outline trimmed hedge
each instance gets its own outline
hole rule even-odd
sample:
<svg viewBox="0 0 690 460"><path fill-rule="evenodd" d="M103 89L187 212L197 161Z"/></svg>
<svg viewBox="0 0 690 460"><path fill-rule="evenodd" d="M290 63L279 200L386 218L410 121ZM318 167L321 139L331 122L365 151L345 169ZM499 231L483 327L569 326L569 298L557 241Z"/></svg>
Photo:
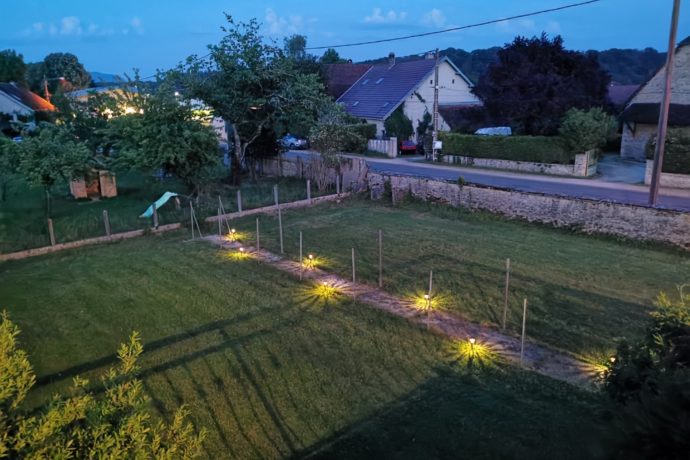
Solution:
<svg viewBox="0 0 690 460"><path fill-rule="evenodd" d="M562 164L574 164L575 153L569 153L561 137L529 136L491 136L469 135L450 133L441 133L440 139L443 143L442 155L458 155L472 157L541 163Z"/></svg>
<svg viewBox="0 0 690 460"><path fill-rule="evenodd" d="M665 145L662 171L667 173L682 174L690 174L690 128L670 128L667 133L666 141ZM656 140L656 136L653 136L650 140L647 145L646 151L648 159L653 159Z"/></svg>
<svg viewBox="0 0 690 460"><path fill-rule="evenodd" d="M376 125L368 123L360 123L356 124L345 125L351 131L367 140L375 138L377 133Z"/></svg>

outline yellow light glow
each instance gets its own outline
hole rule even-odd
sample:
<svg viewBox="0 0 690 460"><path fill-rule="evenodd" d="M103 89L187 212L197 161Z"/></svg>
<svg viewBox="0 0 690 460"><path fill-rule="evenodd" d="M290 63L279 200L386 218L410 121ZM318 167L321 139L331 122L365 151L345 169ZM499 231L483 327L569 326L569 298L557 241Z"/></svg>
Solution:
<svg viewBox="0 0 690 460"><path fill-rule="evenodd" d="M240 247L239 250L240 252L244 252L245 250L245 248L244 247Z"/></svg>
<svg viewBox="0 0 690 460"><path fill-rule="evenodd" d="M484 343L478 342L473 337L468 340L459 340L450 343L448 347L448 354L449 359L462 367L468 368L477 367L484 367L493 365L496 359L495 353L491 349L489 345Z"/></svg>
<svg viewBox="0 0 690 460"><path fill-rule="evenodd" d="M612 364L616 362L616 358L615 356L611 356L609 359L610 363L612 363Z"/></svg>
<svg viewBox="0 0 690 460"><path fill-rule="evenodd" d="M476 343L476 339L474 338L470 338L469 341L470 344L473 345Z"/></svg>
<svg viewBox="0 0 690 460"><path fill-rule="evenodd" d="M129 106L125 106L124 110L125 114L132 114L136 112L136 109L133 107Z"/></svg>
<svg viewBox="0 0 690 460"><path fill-rule="evenodd" d="M313 260L314 257L313 254L309 254L308 257L310 260Z"/></svg>

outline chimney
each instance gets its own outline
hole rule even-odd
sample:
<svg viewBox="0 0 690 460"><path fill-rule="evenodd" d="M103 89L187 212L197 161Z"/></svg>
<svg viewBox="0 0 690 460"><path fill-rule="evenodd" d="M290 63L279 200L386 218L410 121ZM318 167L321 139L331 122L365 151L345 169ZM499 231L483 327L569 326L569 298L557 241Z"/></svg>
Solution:
<svg viewBox="0 0 690 460"><path fill-rule="evenodd" d="M389 68L395 65L395 54L394 52L390 52L388 56L388 58Z"/></svg>

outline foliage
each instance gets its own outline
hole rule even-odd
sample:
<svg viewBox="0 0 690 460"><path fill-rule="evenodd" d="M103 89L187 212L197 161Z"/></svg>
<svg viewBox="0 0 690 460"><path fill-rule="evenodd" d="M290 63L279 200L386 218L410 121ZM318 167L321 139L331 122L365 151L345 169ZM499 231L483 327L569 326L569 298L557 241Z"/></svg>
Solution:
<svg viewBox="0 0 690 460"><path fill-rule="evenodd" d="M625 434L620 446L619 454L620 458L686 458L690 447L690 422L687 415L690 410L690 295L685 294L681 286L679 299L672 300L663 293L657 299L656 308L651 314L652 320L642 340L634 344L621 343L605 375L605 389L611 398L618 402L618 414L624 427Z"/></svg>
<svg viewBox="0 0 690 460"><path fill-rule="evenodd" d="M239 182L240 168L244 167L247 147L256 141L264 128L277 124L290 128L293 123L301 126L315 122L319 108L328 101L317 74L302 74L296 67L292 59L286 57L284 51L273 43L267 43L260 33L260 25L254 18L248 22L235 22L230 15L226 15L228 25L222 29L225 35L217 45L209 45L209 58L200 59L195 56L189 57L186 64L178 70L188 91L189 97L198 98L213 109L214 114L232 123L231 135L235 146L232 167L233 182Z"/></svg>
<svg viewBox="0 0 690 460"><path fill-rule="evenodd" d="M89 86L91 82L91 77L77 57L70 53L51 53L45 57L43 61L35 64L28 70L28 84L33 91L43 94L43 77L47 79L48 88L51 94L59 90L68 91L85 88Z"/></svg>
<svg viewBox="0 0 690 460"><path fill-rule="evenodd" d="M399 142L406 140L415 133L414 132L411 120L404 114L403 105L400 105L384 122L384 127L388 136L397 138Z"/></svg>
<svg viewBox="0 0 690 460"><path fill-rule="evenodd" d="M558 137L530 136L485 136L450 133L440 133L440 138L443 142L443 151L445 155L459 155L480 158L485 158L542 163L570 164L574 162L574 154L567 150L562 140Z"/></svg>
<svg viewBox="0 0 690 460"><path fill-rule="evenodd" d="M690 174L690 129L686 127L668 128L665 144L663 164L663 172L681 174ZM656 134L648 142L646 149L647 159L653 159L656 146Z"/></svg>
<svg viewBox="0 0 690 460"><path fill-rule="evenodd" d="M196 117L192 105L178 101L170 91L163 88L159 92L142 99L141 113L134 113L114 118L109 122L104 134L107 142L112 144L118 152L112 162L116 167L150 171L161 170L165 173L175 175L190 189L196 193L209 176L211 167L218 164L219 154L217 138L212 128Z"/></svg>
<svg viewBox="0 0 690 460"><path fill-rule="evenodd" d="M340 57L339 53L333 48L328 48L324 53L320 59L320 64L333 64L344 63L347 61Z"/></svg>
<svg viewBox="0 0 690 460"><path fill-rule="evenodd" d="M373 139L376 137L376 125L371 123L356 123L352 124L348 124L347 127L349 130L357 134L366 140Z"/></svg>
<svg viewBox="0 0 690 460"><path fill-rule="evenodd" d="M600 149L604 147L611 135L617 128L617 124L614 117L608 114L599 107L586 110L572 109L567 112L559 129L559 133L570 151L576 153L582 153L594 149Z"/></svg>
<svg viewBox="0 0 690 460"><path fill-rule="evenodd" d="M16 82L22 84L26 83L26 65L21 54L18 54L15 50L7 49L0 52L0 82Z"/></svg>
<svg viewBox="0 0 690 460"><path fill-rule="evenodd" d="M292 59L297 61L305 59L307 56L306 47L307 41L306 36L298 34L291 34L293 35L284 38L284 51L287 58Z"/></svg>
<svg viewBox="0 0 690 460"><path fill-rule="evenodd" d="M427 111L425 111L423 116L421 120L418 120L418 125L416 131L417 139L422 139L432 127L432 123L433 119L432 115Z"/></svg>
<svg viewBox="0 0 690 460"><path fill-rule="evenodd" d="M0 133L0 201L5 201L7 185L18 168L19 158L16 149L16 144Z"/></svg>
<svg viewBox="0 0 690 460"><path fill-rule="evenodd" d="M37 416L23 410L23 404L36 379L26 353L18 347L19 329L4 312L0 324L0 457L25 458L194 458L199 456L202 442L206 434L205 429L195 435L193 426L186 421L187 411L183 408L179 409L170 425L153 421L146 409L147 398L141 381L134 377L138 367L137 361L144 349L136 332L131 335L129 342L121 345L118 351L119 366L110 369L101 379L104 390L100 397L88 390L88 381L78 377L74 379L71 396L55 396L49 406Z"/></svg>
<svg viewBox="0 0 690 460"><path fill-rule="evenodd" d="M607 90L610 78L600 67L594 56L566 50L560 35L550 40L546 34L528 39L520 36L498 52L499 61L489 67L488 72L481 77L473 90L483 101L489 114L497 120L507 120L518 134L551 135L557 132L560 120L570 108L587 108L607 105Z"/></svg>

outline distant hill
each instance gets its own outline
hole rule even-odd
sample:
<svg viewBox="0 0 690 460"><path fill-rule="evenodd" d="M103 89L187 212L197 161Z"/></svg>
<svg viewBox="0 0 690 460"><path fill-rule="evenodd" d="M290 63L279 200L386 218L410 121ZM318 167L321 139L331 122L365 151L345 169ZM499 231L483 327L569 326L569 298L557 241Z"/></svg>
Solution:
<svg viewBox="0 0 690 460"><path fill-rule="evenodd" d="M596 55L601 67L611 75L612 81L622 85L639 84L645 83L664 63L666 54L651 48L647 48L643 50L631 49L614 49L599 51L587 51ZM478 49L470 52L452 47L440 51L441 55L449 57L472 81L476 82L479 78L488 68L490 64L496 61L496 53L502 48L496 47L485 49ZM398 61L403 61L420 58L414 55L410 56L398 57ZM387 57L375 60L365 61L364 63L374 63L385 62Z"/></svg>

